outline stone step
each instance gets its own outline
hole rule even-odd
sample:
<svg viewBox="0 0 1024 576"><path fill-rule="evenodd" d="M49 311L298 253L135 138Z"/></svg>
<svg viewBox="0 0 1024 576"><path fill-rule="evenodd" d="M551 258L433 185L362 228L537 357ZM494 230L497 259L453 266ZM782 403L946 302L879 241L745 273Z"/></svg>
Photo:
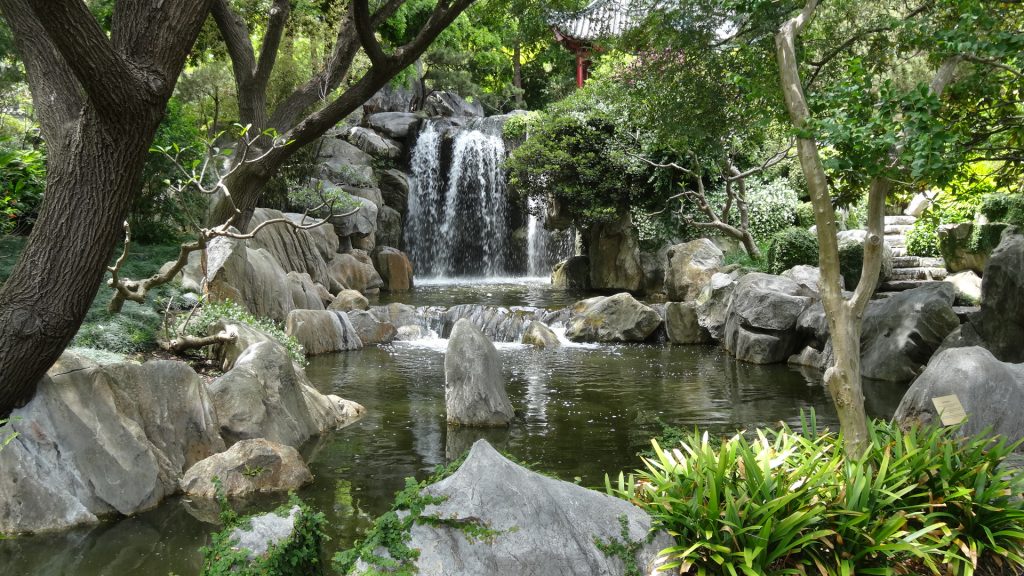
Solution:
<svg viewBox="0 0 1024 576"><path fill-rule="evenodd" d="M947 274L946 268L914 267L909 268L894 268L892 274L890 281L917 280L943 280Z"/></svg>
<svg viewBox="0 0 1024 576"><path fill-rule="evenodd" d="M906 246L905 237L901 235L897 236L885 236L884 241L891 247L895 247L897 246L902 247Z"/></svg>
<svg viewBox="0 0 1024 576"><path fill-rule="evenodd" d="M890 245L890 249L894 258L906 256L907 252L905 246L896 246Z"/></svg>
<svg viewBox="0 0 1024 576"><path fill-rule="evenodd" d="M897 256L893 256L893 268L913 268L917 267L940 268L944 268L945 264L943 258L923 257L905 255Z"/></svg>
<svg viewBox="0 0 1024 576"><path fill-rule="evenodd" d="M916 222L916 218L912 216L902 215L897 215L895 216L885 216L884 221L885 225L912 225Z"/></svg>
<svg viewBox="0 0 1024 576"><path fill-rule="evenodd" d="M912 225L892 224L886 224L884 227L884 234L888 236L889 235L902 235L910 231L913 227Z"/></svg>
<svg viewBox="0 0 1024 576"><path fill-rule="evenodd" d="M890 281L882 283L878 288L877 292L881 293L894 292L900 292L920 287L924 285L932 283L936 281L926 280L890 280Z"/></svg>

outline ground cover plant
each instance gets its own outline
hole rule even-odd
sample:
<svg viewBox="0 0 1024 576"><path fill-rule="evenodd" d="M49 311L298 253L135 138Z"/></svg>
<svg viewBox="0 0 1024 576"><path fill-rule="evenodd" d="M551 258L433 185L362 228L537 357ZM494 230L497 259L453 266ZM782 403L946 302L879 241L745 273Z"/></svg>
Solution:
<svg viewBox="0 0 1024 576"><path fill-rule="evenodd" d="M757 430L754 435L738 434L721 442L698 432L687 433L675 446L652 441L653 451L643 458L645 469L606 482L609 493L627 499L647 510L655 520L654 528L667 530L679 544L662 552L670 558L664 569L681 574L835 574L987 574L1024 565L1024 477L1000 466L1015 447L995 438L961 438L956 428L914 427L905 430L894 424L876 421L868 425L871 442L865 455L854 461L844 454L841 436L828 432L818 433L812 416L804 419L802 429Z"/></svg>

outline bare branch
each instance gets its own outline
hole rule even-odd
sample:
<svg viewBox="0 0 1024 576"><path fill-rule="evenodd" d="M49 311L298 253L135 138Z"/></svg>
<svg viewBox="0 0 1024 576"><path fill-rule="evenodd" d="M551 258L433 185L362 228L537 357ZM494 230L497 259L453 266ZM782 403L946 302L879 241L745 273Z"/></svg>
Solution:
<svg viewBox="0 0 1024 576"><path fill-rule="evenodd" d="M230 329L213 334L200 337L188 335L180 335L168 341L161 342L160 345L163 349L176 354L213 345L234 342L237 338L237 333L229 328Z"/></svg>

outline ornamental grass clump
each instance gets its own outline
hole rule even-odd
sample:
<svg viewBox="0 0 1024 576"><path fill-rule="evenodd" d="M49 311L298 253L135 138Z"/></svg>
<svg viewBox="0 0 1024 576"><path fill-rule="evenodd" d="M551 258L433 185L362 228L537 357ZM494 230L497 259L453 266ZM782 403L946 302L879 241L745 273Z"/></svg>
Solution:
<svg viewBox="0 0 1024 576"><path fill-rule="evenodd" d="M967 576L1024 565L1024 485L1016 472L997 468L1016 447L990 438L961 439L954 428L912 428L906 431L890 423L874 422L870 427L872 446L858 461L847 461L839 435L818 432L811 416L797 433L784 425L779 431L759 430L752 436L739 434L719 442L705 434L691 433L672 449L653 441L653 454L643 459L646 469L606 481L608 492L640 505L654 517L654 530L666 530L679 544L662 551L668 560L663 569L674 573L708 575L819 574L824 575L883 574L951 574Z"/></svg>

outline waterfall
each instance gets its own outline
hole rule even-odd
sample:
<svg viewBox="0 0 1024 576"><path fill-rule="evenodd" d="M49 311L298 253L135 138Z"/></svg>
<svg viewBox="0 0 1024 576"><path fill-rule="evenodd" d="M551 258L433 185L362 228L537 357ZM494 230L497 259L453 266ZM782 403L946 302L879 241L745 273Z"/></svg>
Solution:
<svg viewBox="0 0 1024 576"><path fill-rule="evenodd" d="M549 276L555 263L575 255L575 234L573 229L550 231L545 227L546 215L546 207L543 201L532 196L529 200L529 214L527 234L527 267L528 275L532 277Z"/></svg>
<svg viewBox="0 0 1024 576"><path fill-rule="evenodd" d="M408 223L406 229L406 244L417 273L424 276L491 276L507 273L508 213L502 164L505 157L505 146L499 131L486 122L469 129L450 129L442 133L433 122L427 122L412 152ZM450 139L451 155L447 173L442 169L447 139Z"/></svg>

